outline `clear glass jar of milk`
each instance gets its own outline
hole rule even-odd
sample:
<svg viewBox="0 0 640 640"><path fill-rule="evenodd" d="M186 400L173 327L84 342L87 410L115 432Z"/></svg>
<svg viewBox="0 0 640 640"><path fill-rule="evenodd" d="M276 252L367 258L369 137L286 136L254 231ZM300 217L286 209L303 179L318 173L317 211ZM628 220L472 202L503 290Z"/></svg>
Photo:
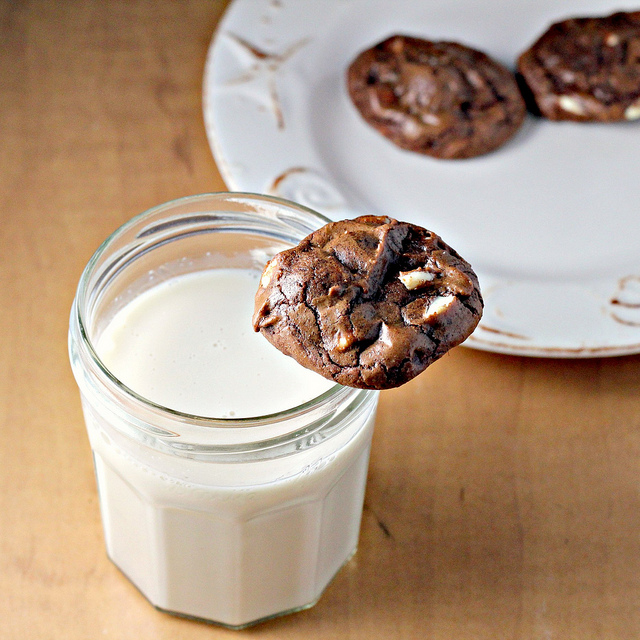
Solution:
<svg viewBox="0 0 640 640"><path fill-rule="evenodd" d="M69 341L72 366L79 388L95 465L107 554L153 605L162 610L237 628L313 605L339 569L354 553L358 540L377 392L341 387L303 368L252 331L253 298L263 266L275 253L296 243L328 220L313 211L279 199L249 194L227 193L188 197L157 207L131 220L106 240L91 259L81 277L71 315Z"/></svg>

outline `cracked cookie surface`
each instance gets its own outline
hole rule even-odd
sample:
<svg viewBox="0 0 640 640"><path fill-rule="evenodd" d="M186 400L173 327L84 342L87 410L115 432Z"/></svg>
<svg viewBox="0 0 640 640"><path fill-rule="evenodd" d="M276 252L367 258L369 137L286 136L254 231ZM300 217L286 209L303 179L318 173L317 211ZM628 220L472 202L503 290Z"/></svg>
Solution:
<svg viewBox="0 0 640 640"><path fill-rule="evenodd" d="M474 157L495 150L515 134L524 120L526 109L514 75L507 69L482 52L455 42L435 42L396 34L358 55L347 70L347 82L350 98L366 122L401 148L442 159L458 159Z"/></svg>
<svg viewBox="0 0 640 640"><path fill-rule="evenodd" d="M552 25L518 59L518 71L534 111L551 120L596 121L606 122L640 119L640 11L629 12L618 12L605 17L582 17L563 20Z"/></svg>
<svg viewBox="0 0 640 640"><path fill-rule="evenodd" d="M418 226L381 216L363 216L356 219L330 223L308 236L297 246L277 254L265 267L256 296L253 326L276 347L306 367L341 384L358 388L381 389L396 387L410 380L449 350L467 339L480 320L483 305L476 275L469 264L435 234Z"/></svg>

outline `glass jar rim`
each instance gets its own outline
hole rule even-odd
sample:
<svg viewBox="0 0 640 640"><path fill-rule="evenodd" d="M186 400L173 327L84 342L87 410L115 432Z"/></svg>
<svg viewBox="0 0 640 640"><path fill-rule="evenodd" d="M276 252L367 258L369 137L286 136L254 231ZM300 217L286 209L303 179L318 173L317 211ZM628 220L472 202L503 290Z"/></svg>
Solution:
<svg viewBox="0 0 640 640"><path fill-rule="evenodd" d="M106 238L94 253L83 270L74 301L72 318L77 324L81 344L92 365L103 379L104 384L106 380L130 400L142 408L195 427L221 428L226 429L237 427L246 428L263 426L268 423L289 421L330 403L338 403L351 396L366 392L366 390L346 387L337 383L321 394L312 398L305 402L283 410L262 415L242 417L223 417L203 416L174 409L153 401L139 394L121 381L104 363L97 352L89 335L83 305L79 302L87 299L89 281L100 259L115 241L144 220L166 209L171 209L181 205L203 201L220 201L245 200L249 202L264 203L280 206L318 219L318 227L331 221L328 218L308 207L279 197L247 192L233 192L205 193L178 198L153 207L133 217L121 225Z"/></svg>

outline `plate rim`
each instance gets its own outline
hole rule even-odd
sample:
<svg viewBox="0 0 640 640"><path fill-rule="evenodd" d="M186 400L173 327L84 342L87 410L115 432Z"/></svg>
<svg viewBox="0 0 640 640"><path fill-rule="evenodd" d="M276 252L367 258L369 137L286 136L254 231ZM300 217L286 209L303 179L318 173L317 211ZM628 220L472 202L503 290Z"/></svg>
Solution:
<svg viewBox="0 0 640 640"><path fill-rule="evenodd" d="M533 340L527 344L511 341L508 331L495 330L483 325L482 320L479 326L463 345L480 350L508 355L553 358L587 358L632 355L640 352L640 335L631 339L606 340L599 344L587 344L578 340L570 344L562 344L562 340L553 343L543 343ZM202 91L202 104L206 135L218 169L225 183L230 190L247 191L247 185L242 183L242 173L234 170L229 148L223 143L214 117L215 85L214 78L220 44L239 11L245 10L249 4L255 13L260 5L253 0L232 0L218 23L211 39L205 62ZM345 5L345 0L330 0L333 5ZM640 322L633 322L628 324L634 327L640 327ZM273 7L275 3L271 0L263 5L269 4ZM280 12L284 10L282 3L277 3L280 7ZM620 281L622 277L618 274L615 278ZM497 336L503 333L503 339ZM308 203L302 203L314 207Z"/></svg>

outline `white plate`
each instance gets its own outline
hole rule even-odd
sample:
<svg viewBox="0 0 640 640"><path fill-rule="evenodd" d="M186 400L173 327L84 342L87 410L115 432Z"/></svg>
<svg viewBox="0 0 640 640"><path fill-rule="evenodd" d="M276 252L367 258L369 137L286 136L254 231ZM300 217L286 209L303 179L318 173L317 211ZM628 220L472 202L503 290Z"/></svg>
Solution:
<svg viewBox="0 0 640 640"><path fill-rule="evenodd" d="M335 219L367 213L386 214L422 225L437 232L471 262L479 276L486 304L484 319L466 345L502 353L559 357L605 356L640 352L640 122L605 124L551 123L530 116L514 139L492 154L468 160L442 161L400 150L364 123L350 102L345 87L345 69L358 52L396 32L432 39L456 40L482 50L512 69L516 57L553 21L573 15L601 15L638 5L636 0L517 0L393 0L235 0L225 14L211 45L204 78L204 110L207 133L221 173L230 189L274 194L305 204Z"/></svg>

